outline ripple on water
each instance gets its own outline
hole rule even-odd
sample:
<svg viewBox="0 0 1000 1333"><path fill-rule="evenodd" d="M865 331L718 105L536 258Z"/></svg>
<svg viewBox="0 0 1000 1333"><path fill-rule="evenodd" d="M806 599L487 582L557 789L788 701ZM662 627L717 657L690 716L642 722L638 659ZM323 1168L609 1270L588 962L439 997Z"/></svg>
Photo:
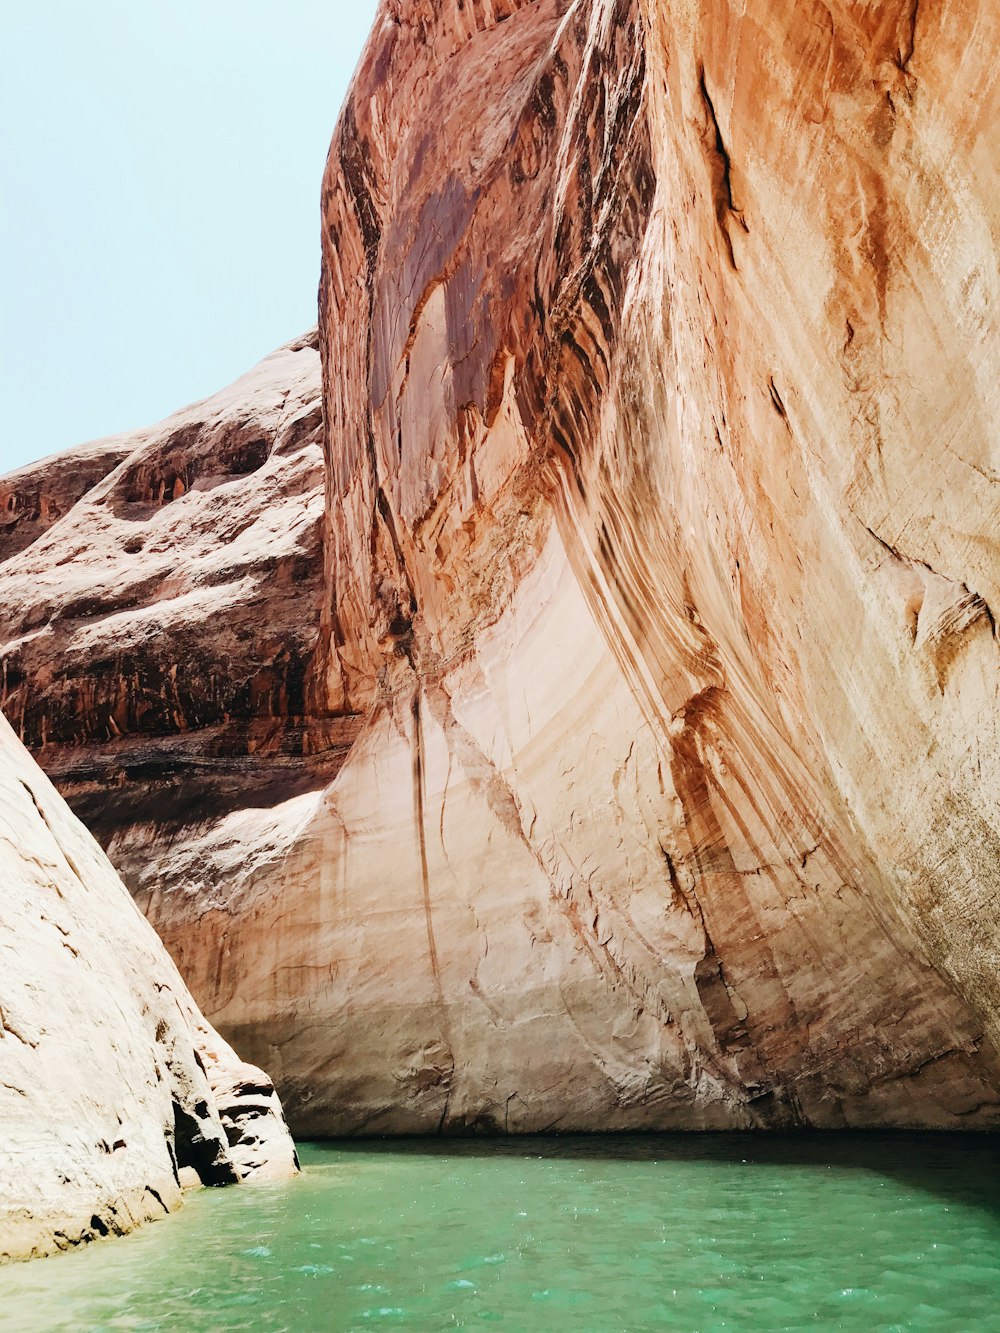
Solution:
<svg viewBox="0 0 1000 1333"><path fill-rule="evenodd" d="M184 1212L125 1239L54 1260L3 1271L0 1325L4 1333L84 1333L99 1329L145 1333L313 1332L401 1326L414 1331L493 1324L513 1330L724 1329L761 1333L804 1328L955 1333L1000 1333L1000 1190L994 1141L912 1137L769 1139L698 1137L306 1146L306 1176L296 1183L192 1195Z"/></svg>

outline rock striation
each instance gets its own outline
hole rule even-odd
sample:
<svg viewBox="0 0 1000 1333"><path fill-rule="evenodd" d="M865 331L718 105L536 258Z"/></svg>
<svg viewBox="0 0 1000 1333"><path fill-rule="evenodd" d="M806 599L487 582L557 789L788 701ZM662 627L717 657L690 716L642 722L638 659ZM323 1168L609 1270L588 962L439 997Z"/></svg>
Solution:
<svg viewBox="0 0 1000 1333"><path fill-rule="evenodd" d="M16 521L0 538L5 584L4 624L12 636L1 667L6 714L96 836L105 843L119 827L153 820L161 831L194 812L197 817L270 800L269 791L311 780L300 757L318 752L317 771L335 771L338 753L349 743L350 729L335 721L333 742L308 712L306 682L317 639L322 577L323 476L319 361L314 333L279 350L229 389L133 437L119 437L43 461L4 479L0 491ZM37 516L61 515L55 526Z"/></svg>
<svg viewBox="0 0 1000 1333"><path fill-rule="evenodd" d="M4 883L0 928L0 1261L39 1256L109 1234L119 1235L178 1206L185 1168L209 1186L295 1173L295 1152L271 1081L260 1071L244 1065L204 1021L179 975L103 853L0 717L0 859Z"/></svg>
<svg viewBox="0 0 1000 1333"><path fill-rule="evenodd" d="M322 428L313 378L308 442L282 450L279 399L308 350L284 351L260 370L277 398L258 398L252 381L194 413L184 447L209 467L237 427L269 444L255 471L220 485L219 512L163 457L177 426L165 423L0 571L5 705L41 761L97 830L209 1016L240 1048L272 1070L294 1126L304 1133L881 1125L994 1128L1000 1123L1000 449L998 449L996 82L1000 14L991 0L384 0L331 147L323 191ZM46 495L45 465L21 475L18 494ZM268 683L233 702L231 674ZM223 513L247 523L235 544Z"/></svg>

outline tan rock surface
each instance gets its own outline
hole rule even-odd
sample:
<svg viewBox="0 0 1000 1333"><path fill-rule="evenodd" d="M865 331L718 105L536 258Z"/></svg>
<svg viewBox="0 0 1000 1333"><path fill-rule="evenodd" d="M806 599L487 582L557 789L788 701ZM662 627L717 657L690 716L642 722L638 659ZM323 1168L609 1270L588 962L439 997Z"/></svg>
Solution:
<svg viewBox="0 0 1000 1333"><path fill-rule="evenodd" d="M120 1234L179 1205L181 1170L194 1170L205 1184L230 1184L243 1178L288 1175L296 1170L295 1153L269 1078L244 1064L205 1022L155 934L136 908L106 857L0 717L0 858L4 899L0 917L0 1261L46 1254L103 1235Z"/></svg>
<svg viewBox="0 0 1000 1333"><path fill-rule="evenodd" d="M326 411L325 592L253 603L281 629L321 605L318 652L307 657L305 758L275 764L294 728L277 705L266 744L239 749L240 777L221 808L158 811L147 793L175 752L205 745L187 710L160 734L137 715L101 745L85 710L67 701L62 732L24 731L105 840L213 1022L274 1073L295 1126L306 1132L892 1124L983 1127L1000 1124L1000 757L995 609L1000 606L995 55L1000 17L992 0L865 5L763 0L549 0L383 4L332 147L324 189L320 342ZM29 718L65 659L87 691L105 678L86 623L66 625L64 589L98 550L114 473L0 573L0 618ZM117 611L109 578L107 629L122 626L127 651L183 665L191 612L150 585L143 638ZM237 580L228 599L196 593L216 639L247 618ZM186 533L183 495L159 512L164 549ZM101 795L107 772L121 772L122 793ZM153 779L122 764L133 746ZM204 553L227 543L206 521Z"/></svg>

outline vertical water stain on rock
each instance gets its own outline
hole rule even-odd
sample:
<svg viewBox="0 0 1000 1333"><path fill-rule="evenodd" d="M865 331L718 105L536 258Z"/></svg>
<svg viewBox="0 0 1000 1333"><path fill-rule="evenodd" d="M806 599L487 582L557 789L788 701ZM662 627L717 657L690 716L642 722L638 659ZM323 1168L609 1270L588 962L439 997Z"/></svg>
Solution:
<svg viewBox="0 0 1000 1333"><path fill-rule="evenodd" d="M997 375L993 61L1000 20L987 0L870 6L786 0L549 0L428 4L383 2L331 147L323 189L319 349L288 348L228 394L124 445L113 442L6 481L9 558L0 568L5 705L40 759L97 829L212 1019L275 1076L297 1128L308 1133L893 1125L983 1128L1000 1124L1000 891Z"/></svg>

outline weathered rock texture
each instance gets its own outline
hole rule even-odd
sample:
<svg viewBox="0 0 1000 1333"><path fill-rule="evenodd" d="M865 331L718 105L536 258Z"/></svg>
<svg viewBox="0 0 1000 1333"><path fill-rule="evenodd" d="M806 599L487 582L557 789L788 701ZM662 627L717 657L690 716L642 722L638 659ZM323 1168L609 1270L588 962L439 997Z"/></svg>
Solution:
<svg viewBox="0 0 1000 1333"><path fill-rule="evenodd" d="M192 1167L205 1184L229 1184L246 1177L287 1175L296 1171L295 1154L272 1084L260 1071L244 1065L204 1021L171 961L103 853L0 717L0 864L4 892L0 912L0 1262L48 1253L100 1236L123 1232L180 1204L180 1171Z"/></svg>
<svg viewBox="0 0 1000 1333"><path fill-rule="evenodd" d="M334 140L324 187L320 343L326 423L325 555L318 640L283 590L254 606L277 645L293 620L305 676L302 730L287 693L240 727L202 719L186 640L204 616L206 654L248 618L242 583L155 582L149 551L128 555L115 498L139 451L0 572L9 706L44 762L93 821L214 1022L274 1072L296 1126L309 1132L573 1128L1000 1124L1000 844L998 451L996 3L984 0L895 0L888 4L778 0L399 0L383 4ZM217 765L237 764L243 788L214 809L210 775L189 807L158 811L148 784L217 734ZM195 496L179 495L151 516L164 552L181 549L197 514L206 561L226 559L230 539ZM114 653L130 655L120 697L150 661L178 667L153 710L94 711ZM287 540L289 501L277 482L257 520ZM104 602L67 596L78 576L103 582ZM120 600L124 581L145 587L139 616Z"/></svg>
<svg viewBox="0 0 1000 1333"><path fill-rule="evenodd" d="M82 458L105 469L100 479L64 454L22 470L0 483L8 512L23 517L0 538L8 644L2 664L6 713L93 832L104 842L123 824L154 820L161 833L175 821L262 802L331 770L353 733L338 719L329 735L308 716L304 689L317 638L322 578L323 477L319 362L314 334L273 354L231 388L134 437L87 445ZM26 548L42 519L68 509ZM72 505L84 473L88 489ZM298 759L319 750L314 765Z"/></svg>

